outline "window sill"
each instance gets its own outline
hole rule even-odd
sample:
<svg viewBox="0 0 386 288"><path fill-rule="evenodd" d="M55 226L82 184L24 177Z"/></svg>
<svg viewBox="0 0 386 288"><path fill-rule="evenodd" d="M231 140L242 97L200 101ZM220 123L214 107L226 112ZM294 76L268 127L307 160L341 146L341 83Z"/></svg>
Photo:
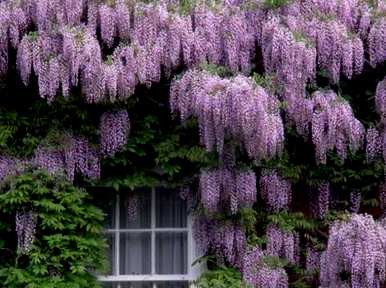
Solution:
<svg viewBox="0 0 386 288"><path fill-rule="evenodd" d="M184 281L188 281L190 282L196 280L195 278L190 275L179 275L173 274L171 275L131 275L109 276L100 276L99 275L98 280L102 282L162 282L169 281L167 282L173 281L171 282Z"/></svg>

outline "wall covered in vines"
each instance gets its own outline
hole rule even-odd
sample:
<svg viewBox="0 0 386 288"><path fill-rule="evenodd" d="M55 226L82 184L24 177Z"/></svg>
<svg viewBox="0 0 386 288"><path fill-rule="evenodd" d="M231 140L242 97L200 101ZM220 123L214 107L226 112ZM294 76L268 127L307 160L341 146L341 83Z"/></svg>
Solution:
<svg viewBox="0 0 386 288"><path fill-rule="evenodd" d="M385 167L386 155L386 97L385 62L386 4L381 0L242 0L206 1L173 0L155 1L113 0L106 1L6 0L0 2L0 181L28 176L29 171L44 170L52 177L62 177L66 183L87 189L96 199L107 197L103 191L125 191L139 187L163 185L181 187L181 196L190 202L196 217L194 234L209 269L197 283L202 287L239 287L245 285L256 287L384 287L386 272L386 230L384 216L386 201ZM21 205L14 216L15 223L28 222L18 230L39 226L32 210ZM13 190L5 184L4 195ZM18 253L29 253L19 246ZM13 234L20 241L20 233Z"/></svg>

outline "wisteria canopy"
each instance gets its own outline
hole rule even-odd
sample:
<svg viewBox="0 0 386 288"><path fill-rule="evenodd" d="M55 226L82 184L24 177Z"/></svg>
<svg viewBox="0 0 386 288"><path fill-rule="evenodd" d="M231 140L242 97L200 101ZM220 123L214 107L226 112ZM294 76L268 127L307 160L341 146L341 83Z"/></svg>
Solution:
<svg viewBox="0 0 386 288"><path fill-rule="evenodd" d="M80 175L98 182L104 172L101 163L125 150L136 125L126 104L143 88L157 94L156 85L167 84L169 117L175 123L184 125L193 119L200 144L206 152L216 154L216 164L200 170L184 189L186 198L199 199L196 208L195 238L204 253L215 255L217 265L230 265L240 272L245 282L255 287L354 287L361 288L384 287L386 274L386 229L383 210L386 206L386 186L384 177L386 160L386 56L386 2L381 0L243 0L204 1L172 0L148 1L123 0L0 0L0 76L6 86L11 71L16 71L18 84L38 90L40 96L51 106L64 97L68 102L75 94L81 98L82 105L96 107L101 110L96 141L73 131L62 131L55 136L55 148L41 141L30 157L21 157L0 151L0 180L33 167L64 175L71 183ZM15 220L20 249L27 251L37 224L31 210L17 213ZM299 281L310 286L296 286Z"/></svg>

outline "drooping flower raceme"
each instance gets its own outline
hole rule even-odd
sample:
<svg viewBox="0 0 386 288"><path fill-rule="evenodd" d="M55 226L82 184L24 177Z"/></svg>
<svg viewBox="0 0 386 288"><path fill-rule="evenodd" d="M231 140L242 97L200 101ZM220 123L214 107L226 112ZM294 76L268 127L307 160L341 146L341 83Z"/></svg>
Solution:
<svg viewBox="0 0 386 288"><path fill-rule="evenodd" d="M319 184L317 194L317 207L316 216L320 218L323 218L329 210L330 202L330 183L327 181L323 181L323 182Z"/></svg>
<svg viewBox="0 0 386 288"><path fill-rule="evenodd" d="M140 202L138 195L133 195L129 197L128 198L128 204L127 208L128 216L127 218L129 222L133 222L137 221L140 207L139 200Z"/></svg>
<svg viewBox="0 0 386 288"><path fill-rule="evenodd" d="M16 168L15 165L15 159L12 158L5 155L1 155L0 158L0 181L2 181L7 177L11 175L15 172Z"/></svg>
<svg viewBox="0 0 386 288"><path fill-rule="evenodd" d="M352 191L350 194L350 212L353 213L359 213L360 208L361 204L362 196L361 198L361 193L357 191Z"/></svg>
<svg viewBox="0 0 386 288"><path fill-rule="evenodd" d="M376 109L380 117L382 122L385 123L386 117L386 78L382 80L382 81L378 83L376 90L375 97L375 101Z"/></svg>
<svg viewBox="0 0 386 288"><path fill-rule="evenodd" d="M70 137L66 140L64 151L65 163L67 178L70 182L74 180L76 170L86 177L93 179L99 179L100 175L100 154L98 150L92 147L86 139L82 137Z"/></svg>
<svg viewBox="0 0 386 288"><path fill-rule="evenodd" d="M104 113L101 117L100 122L100 138L101 154L107 156L111 156L122 149L127 142L130 128L129 116L126 110L118 110L120 111L108 112Z"/></svg>
<svg viewBox="0 0 386 288"><path fill-rule="evenodd" d="M375 221L372 216L364 214L353 214L345 221L337 221L330 227L328 243L326 251L323 253L321 261L321 271L320 275L321 287L341 287L348 284L352 287L381 287L380 285L385 282L386 264L386 229L382 224ZM348 283L339 277L342 272L350 273Z"/></svg>
<svg viewBox="0 0 386 288"><path fill-rule="evenodd" d="M267 243L267 249L266 251L267 255L286 258L289 262L294 263L299 263L299 242L298 235L293 232L285 231L277 226L273 224L269 224L266 231Z"/></svg>
<svg viewBox="0 0 386 288"><path fill-rule="evenodd" d="M291 185L288 181L284 179L274 170L263 169L260 179L260 191L262 198L266 201L270 211L274 212L278 212L281 210L287 210L291 203L292 193L291 189Z"/></svg>
<svg viewBox="0 0 386 288"><path fill-rule="evenodd" d="M67 96L69 88L80 85L88 102L100 101L104 94L100 81L101 67L104 58L101 54L101 45L116 50L126 45L135 51L134 56L137 60L133 72L140 83L148 85L159 80L162 69L167 76L181 64L191 68L204 61L225 66L233 72L250 73L258 44L262 50L264 66L268 73L277 74L284 91L281 96L287 101L303 97L305 84L315 78L317 67L326 70L333 81L337 82L342 74L349 78L362 72L364 54L368 52L372 66L383 62L385 51L383 43L384 17L372 17L382 15L385 8L381 1L375 5L359 0L329 1L328 5L319 0L292 1L280 9L280 15L268 10L258 1L252 10L246 8L249 1L216 1L215 9L204 4L195 5L184 15L179 14L177 1L158 1L147 3L123 0L97 2L80 0L76 1L21 0L17 1L1 1L0 6L0 62L0 75L8 70L8 47L21 48L20 54L24 54L26 43L19 43L29 32L29 27L36 27L35 35L45 38L44 50L53 45L59 48L53 53L41 53L42 62L38 76L41 96L52 101L56 84L48 91L45 86L51 82L49 70L55 71L59 62L63 93ZM78 69L84 61L91 63L84 68L83 81L77 82ZM69 45L68 30L76 31L76 45ZM68 48L73 48L77 51L69 58ZM45 66L53 58L52 69ZM65 81L69 72L72 77L70 82ZM28 71L27 64L24 68L20 66L21 70ZM21 78L27 80L26 73ZM93 53L88 52L91 45ZM364 39L369 43L363 45Z"/></svg>
<svg viewBox="0 0 386 288"><path fill-rule="evenodd" d="M372 25L368 35L368 44L369 48L370 64L374 67L378 64L383 62L386 58L386 49L383 36L386 30L386 21L383 17L379 17Z"/></svg>
<svg viewBox="0 0 386 288"><path fill-rule="evenodd" d="M314 110L312 118L312 140L315 146L316 162L325 164L327 159L327 152L335 149L342 160L346 159L348 151L355 152L362 147L365 133L365 129L359 120L356 119L349 103L344 100L339 98L334 92L330 91L323 92L319 91L313 94Z"/></svg>
<svg viewBox="0 0 386 288"><path fill-rule="evenodd" d="M20 211L16 213L15 220L17 238L18 252L23 254L28 253L34 240L35 236L36 229L37 219L36 215L31 211L23 212L25 211Z"/></svg>
<svg viewBox="0 0 386 288"><path fill-rule="evenodd" d="M207 170L202 170L200 176L200 184L201 200L204 207L209 213L218 212L224 210L229 211L234 214L241 208L252 207L256 200L256 176L254 172L250 170L238 170L223 168Z"/></svg>
<svg viewBox="0 0 386 288"><path fill-rule="evenodd" d="M320 262L321 252L318 251L311 247L307 247L306 254L306 270L311 273L314 272L320 268Z"/></svg>
<svg viewBox="0 0 386 288"><path fill-rule="evenodd" d="M191 70L183 75L181 79L176 79L172 84L170 95L170 103L172 112L180 115L180 119L184 121L193 116L198 118L201 140L208 151L216 150L222 154L225 141L227 137L231 137L242 142L248 154L251 158L259 160L272 158L281 152L284 139L284 130L278 107L278 100L269 94L261 87L253 83L252 79L242 76L226 79L198 70Z"/></svg>
<svg viewBox="0 0 386 288"><path fill-rule="evenodd" d="M38 168L46 170L50 173L53 174L59 173L60 174L64 173L65 169L64 160L64 155L63 151L50 149L48 148L40 147L35 151L34 155L33 164L37 166Z"/></svg>
<svg viewBox="0 0 386 288"><path fill-rule="evenodd" d="M251 285L254 287L279 288L288 288L288 277L285 270L282 268L272 268L264 263L264 258L267 254L258 247L250 248L245 254L243 260L243 267L242 272L244 281Z"/></svg>
<svg viewBox="0 0 386 288"><path fill-rule="evenodd" d="M383 149L382 144L382 140L380 136L380 134L376 128L370 128L367 130L366 137L366 157L368 162L372 162L373 161L378 157L379 157Z"/></svg>
<svg viewBox="0 0 386 288"><path fill-rule="evenodd" d="M211 219L203 217L197 217L194 222L193 229L194 236L197 242L198 248L201 253L208 253L209 251L215 253L218 261L223 264L226 262L241 269L243 262L243 258L246 247L246 237L242 228L237 224L230 221L223 221Z"/></svg>

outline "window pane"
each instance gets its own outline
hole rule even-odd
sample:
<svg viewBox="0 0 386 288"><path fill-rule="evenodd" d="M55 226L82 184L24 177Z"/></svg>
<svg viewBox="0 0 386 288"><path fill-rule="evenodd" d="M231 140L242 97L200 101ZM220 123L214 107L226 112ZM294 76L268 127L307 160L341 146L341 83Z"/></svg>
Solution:
<svg viewBox="0 0 386 288"><path fill-rule="evenodd" d="M137 274L151 274L151 233L145 232L147 233L120 233L120 275Z"/></svg>
<svg viewBox="0 0 386 288"><path fill-rule="evenodd" d="M170 232L160 232L156 234L156 272L159 274L187 274L187 232L180 232L176 233Z"/></svg>
<svg viewBox="0 0 386 288"><path fill-rule="evenodd" d="M150 228L151 222L151 189L138 189L135 193L131 192L121 193L120 200L120 229Z"/></svg>
<svg viewBox="0 0 386 288"><path fill-rule="evenodd" d="M115 235L113 234L108 234L106 235L108 247L107 250L107 255L109 263L109 267L108 274L111 275L116 275L116 271L115 262L116 257L115 242Z"/></svg>
<svg viewBox="0 0 386 288"><path fill-rule="evenodd" d="M187 226L187 213L186 202L180 198L178 194L175 190L164 188L156 188L156 227L167 228L179 228Z"/></svg>

